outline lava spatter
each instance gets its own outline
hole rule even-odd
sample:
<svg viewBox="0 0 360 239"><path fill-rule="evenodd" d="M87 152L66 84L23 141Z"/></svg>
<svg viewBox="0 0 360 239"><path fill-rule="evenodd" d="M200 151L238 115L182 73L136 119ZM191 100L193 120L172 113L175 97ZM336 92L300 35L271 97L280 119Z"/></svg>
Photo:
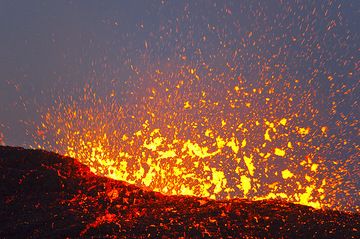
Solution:
<svg viewBox="0 0 360 239"><path fill-rule="evenodd" d="M326 188L333 186L323 173L326 169L319 158L316 158L317 147L310 144L306 135L312 131L296 125L297 121L296 116L283 115L276 119L269 110L259 111L255 105L262 96L257 90L233 87L224 82L214 82L205 75L197 75L200 80L195 76L195 70L186 67L170 75L161 75L159 70L154 72L153 78L161 77L162 85L156 83L141 96L137 96L138 105L120 105L109 96L103 99L89 88L85 88L83 98L66 105L60 103L57 109L50 109L45 115L42 131L55 132L56 145L68 155L77 159L89 166L94 173L140 185L166 194L203 196L215 199L241 197L256 199L280 198L318 208L331 205L331 200L326 194ZM212 83L221 84L222 91L208 86ZM300 154L305 147L308 154ZM172 85L166 79L178 83ZM130 112L135 115L125 115Z"/></svg>
<svg viewBox="0 0 360 239"><path fill-rule="evenodd" d="M133 74L123 85L114 86L107 95L97 93L102 87L101 79L86 85L77 99L56 98L55 105L42 113L42 123L38 128L36 145L77 158L95 173L141 186L167 194L195 195L215 199L235 198L262 199L277 198L318 208L327 207L346 210L358 210L357 201L346 200L356 191L356 179L350 175L349 170L357 162L358 146L351 136L358 126L358 120L344 102L354 105L356 83L343 81L358 76L358 69L349 63L352 57L354 34L342 35L337 31L336 22L342 23L341 7L330 1L318 8L313 4L291 4L280 1L278 9L267 8L262 4L255 4L250 10L240 4L195 6L189 3L182 8L183 12L161 22L158 32L152 32L139 50L140 60L128 60L128 66ZM331 50L335 45L345 50L348 57ZM337 73L333 65L344 66ZM140 24L139 31L143 31L144 25Z"/></svg>

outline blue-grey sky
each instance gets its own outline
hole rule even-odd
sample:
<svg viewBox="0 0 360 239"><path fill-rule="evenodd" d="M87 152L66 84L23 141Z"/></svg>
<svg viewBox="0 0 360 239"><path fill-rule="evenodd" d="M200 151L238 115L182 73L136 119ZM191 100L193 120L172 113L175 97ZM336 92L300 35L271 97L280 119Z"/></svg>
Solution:
<svg viewBox="0 0 360 239"><path fill-rule="evenodd" d="M112 78L121 74L124 80L126 76L125 61L137 61L144 48L144 41L149 41L152 58L166 58L175 52L174 48L184 46L191 52L190 46L196 48L201 44L200 39L202 34L208 34L208 24L224 31L224 39L234 42L239 40L249 32L253 32L253 38L264 38L260 46L249 46L243 51L248 58L240 62L244 70L251 73L256 55L266 58L278 51L293 35L307 34L304 41L281 58L289 63L294 61L293 74L307 75L308 66L326 64L326 70L341 74L357 65L354 74L358 75L359 1L199 1L57 1L53 2L36 0L35 1L3 0L0 4L0 130L5 136L5 142L11 145L21 145L31 142L30 134L22 122L36 120L38 106L52 104L49 91L62 88L66 91L82 84L96 73L104 78ZM204 57L209 57L218 48L214 40L217 36L209 34L210 43L202 44ZM308 59L305 63L294 60L294 56L301 51L313 50L312 59ZM178 33L163 34L170 29L174 31L176 26L180 28ZM336 23L332 32L327 32L324 28ZM340 61L351 61L344 67L340 67ZM320 50L316 48L317 41L325 46ZM156 42L158 35L164 35L162 42ZM343 81L359 81L355 77ZM227 10L231 12L231 17L227 18ZM302 25L309 24L308 29Z"/></svg>

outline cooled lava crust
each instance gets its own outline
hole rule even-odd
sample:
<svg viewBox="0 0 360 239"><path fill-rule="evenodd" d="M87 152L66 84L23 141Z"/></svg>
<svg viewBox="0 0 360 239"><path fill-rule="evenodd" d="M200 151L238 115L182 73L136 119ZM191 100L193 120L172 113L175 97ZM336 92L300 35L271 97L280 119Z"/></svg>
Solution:
<svg viewBox="0 0 360 239"><path fill-rule="evenodd" d="M316 210L310 207L272 200L252 201L241 199L218 201L203 198L184 196L167 196L156 192L148 191L126 183L95 175L88 168L74 159L45 151L0 146L0 172L1 176L0 193L0 238L163 238L349 238L360 238L360 213L349 213L327 210Z"/></svg>

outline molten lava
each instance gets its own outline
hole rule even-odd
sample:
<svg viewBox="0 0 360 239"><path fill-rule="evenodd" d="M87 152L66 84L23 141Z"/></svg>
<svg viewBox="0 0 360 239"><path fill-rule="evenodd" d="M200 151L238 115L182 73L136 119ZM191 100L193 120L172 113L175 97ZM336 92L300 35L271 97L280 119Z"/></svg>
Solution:
<svg viewBox="0 0 360 239"><path fill-rule="evenodd" d="M98 96L91 86L86 86L81 97L69 100L57 100L55 106L42 115L43 122L39 129L40 134L38 145L78 159L84 164L88 165L94 173L115 179L122 180L166 194L177 195L193 195L218 199L242 197L255 200L276 198L317 208L328 207L337 207L336 186L341 183L341 167L336 171L328 169L334 165L325 164L323 156L328 147L323 143L328 138L328 126L321 123L316 117L318 110L311 102L314 96L295 80L282 83L282 76L265 76L258 80L258 85L253 85L229 69L227 73L217 72L207 65L192 67L184 65L171 72L159 68L143 74L128 93L128 102L121 104L114 90L105 96Z"/></svg>

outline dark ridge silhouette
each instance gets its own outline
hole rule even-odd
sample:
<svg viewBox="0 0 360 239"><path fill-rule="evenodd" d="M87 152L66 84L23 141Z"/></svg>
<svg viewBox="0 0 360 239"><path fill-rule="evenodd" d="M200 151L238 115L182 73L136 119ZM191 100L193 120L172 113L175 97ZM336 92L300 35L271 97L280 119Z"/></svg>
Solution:
<svg viewBox="0 0 360 239"><path fill-rule="evenodd" d="M253 201L241 199L218 201L203 198L184 196L166 196L156 192L148 191L126 183L95 175L88 168L74 159L40 150L31 150L0 146L0 172L1 176L0 197L0 238L126 238L253 238L360 238L360 215L356 213L349 213L327 210L316 210L310 207L275 200Z"/></svg>

